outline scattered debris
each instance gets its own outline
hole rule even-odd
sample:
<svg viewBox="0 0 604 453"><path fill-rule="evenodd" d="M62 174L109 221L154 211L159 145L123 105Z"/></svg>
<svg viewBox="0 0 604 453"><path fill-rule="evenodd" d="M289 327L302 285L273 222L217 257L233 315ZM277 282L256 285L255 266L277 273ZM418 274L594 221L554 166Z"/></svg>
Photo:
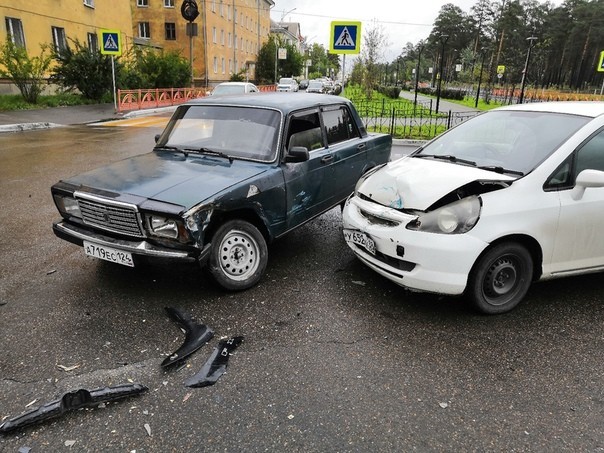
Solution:
<svg viewBox="0 0 604 453"><path fill-rule="evenodd" d="M183 402L186 402L192 395L192 393L190 392L186 394L183 399Z"/></svg>
<svg viewBox="0 0 604 453"><path fill-rule="evenodd" d="M444 402L440 402L439 405L440 407L444 409L448 407L449 406L448 403Z"/></svg>
<svg viewBox="0 0 604 453"><path fill-rule="evenodd" d="M114 386L95 389L93 390L81 389L64 394L60 399L51 402L6 421L0 425L0 434L5 434L27 426L39 423L43 421L57 417L71 411L86 407L92 408L97 407L100 403L113 401L130 396L142 394L149 389L141 384L123 384Z"/></svg>
<svg viewBox="0 0 604 453"><path fill-rule="evenodd" d="M289 414L291 415L288 415L288 419L291 420L295 417L293 414Z"/></svg>
<svg viewBox="0 0 604 453"><path fill-rule="evenodd" d="M243 341L244 336L237 336L225 340L221 340L199 372L185 382L185 385L189 387L203 387L212 385L225 373L230 355Z"/></svg>
<svg viewBox="0 0 604 453"><path fill-rule="evenodd" d="M24 446L19 448L18 453L30 453L31 449L31 447L28 447Z"/></svg>
<svg viewBox="0 0 604 453"><path fill-rule="evenodd" d="M144 427L149 437L151 437L151 428L149 424L145 422Z"/></svg>
<svg viewBox="0 0 604 453"><path fill-rule="evenodd" d="M56 270L55 269L47 271L46 275L50 275L56 272Z"/></svg>
<svg viewBox="0 0 604 453"><path fill-rule="evenodd" d="M165 368L177 364L181 363L184 359L192 354L205 344L212 338L214 334L213 330L202 324L198 324L188 315L176 308L166 307L165 309L168 315L175 321L180 324L185 332L185 341L179 349L170 355L162 362L161 366Z"/></svg>
<svg viewBox="0 0 604 453"><path fill-rule="evenodd" d="M27 408L31 406L39 400L37 399L35 399L32 401L26 405L25 404L25 408Z"/></svg>
<svg viewBox="0 0 604 453"><path fill-rule="evenodd" d="M352 283L360 286L366 286L366 283L362 281L352 281Z"/></svg>
<svg viewBox="0 0 604 453"><path fill-rule="evenodd" d="M64 442L64 445L67 447L73 447L71 446L75 445L76 441L74 440L68 440Z"/></svg>
<svg viewBox="0 0 604 453"><path fill-rule="evenodd" d="M80 367L80 365L66 366L59 364L57 364L57 367L63 371L68 372L72 371Z"/></svg>

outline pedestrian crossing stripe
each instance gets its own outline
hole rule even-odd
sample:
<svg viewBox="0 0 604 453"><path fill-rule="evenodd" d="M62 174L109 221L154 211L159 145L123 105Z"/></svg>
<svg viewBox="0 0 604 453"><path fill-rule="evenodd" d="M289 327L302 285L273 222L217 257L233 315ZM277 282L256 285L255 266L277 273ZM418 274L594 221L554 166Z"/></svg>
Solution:
<svg viewBox="0 0 604 453"><path fill-rule="evenodd" d="M121 49L121 45L120 36L121 34L119 30L101 30L101 54L118 56L122 53Z"/></svg>
<svg viewBox="0 0 604 453"><path fill-rule="evenodd" d="M331 23L330 53L339 54L358 54L360 50L361 22L341 21L335 21Z"/></svg>

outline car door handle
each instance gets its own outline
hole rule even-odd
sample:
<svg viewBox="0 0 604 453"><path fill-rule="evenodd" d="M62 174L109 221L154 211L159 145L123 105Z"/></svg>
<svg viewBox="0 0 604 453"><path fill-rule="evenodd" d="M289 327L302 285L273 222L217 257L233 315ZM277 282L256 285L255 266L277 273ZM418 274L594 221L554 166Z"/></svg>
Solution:
<svg viewBox="0 0 604 453"><path fill-rule="evenodd" d="M333 156L331 155L326 155L321 159L321 163L323 164L327 164L333 162Z"/></svg>
<svg viewBox="0 0 604 453"><path fill-rule="evenodd" d="M362 150L366 148L366 144L365 143L361 143L357 145L357 149Z"/></svg>

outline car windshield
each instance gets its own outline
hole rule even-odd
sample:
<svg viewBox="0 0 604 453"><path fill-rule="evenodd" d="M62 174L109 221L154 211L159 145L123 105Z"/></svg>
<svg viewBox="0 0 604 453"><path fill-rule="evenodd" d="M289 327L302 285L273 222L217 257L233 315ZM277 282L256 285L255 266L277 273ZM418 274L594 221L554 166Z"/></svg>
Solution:
<svg viewBox="0 0 604 453"><path fill-rule="evenodd" d="M262 161L272 161L275 157L280 120L280 113L275 110L234 106L192 105L179 107L169 122L157 143L156 149L167 148L174 148L185 151L207 150L237 159L246 159Z"/></svg>
<svg viewBox="0 0 604 453"><path fill-rule="evenodd" d="M312 81L310 82L309 83L309 88L321 88L323 87L323 83L319 81Z"/></svg>
<svg viewBox="0 0 604 453"><path fill-rule="evenodd" d="M462 165L471 165L502 173L522 175L527 174L542 162L576 131L590 120L589 118L573 115L557 114L546 112L534 112L502 110L488 112L477 116L448 131L413 154L413 157L434 158Z"/></svg>
<svg viewBox="0 0 604 453"><path fill-rule="evenodd" d="M212 95L220 95L237 94L241 94L245 93L245 85L219 85L213 90Z"/></svg>
<svg viewBox="0 0 604 453"><path fill-rule="evenodd" d="M294 83L292 78L282 78L279 80L279 84L288 85L290 85Z"/></svg>

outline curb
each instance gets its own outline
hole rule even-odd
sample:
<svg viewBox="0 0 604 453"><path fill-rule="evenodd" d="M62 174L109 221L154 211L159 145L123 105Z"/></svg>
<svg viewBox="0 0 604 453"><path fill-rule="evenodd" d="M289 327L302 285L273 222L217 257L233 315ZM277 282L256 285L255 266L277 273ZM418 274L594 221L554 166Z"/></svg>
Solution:
<svg viewBox="0 0 604 453"><path fill-rule="evenodd" d="M41 129L47 129L59 127L63 127L63 125L55 123L45 122L36 122L34 123L26 123L16 124L0 125L0 133L5 132L14 132L27 131Z"/></svg>
<svg viewBox="0 0 604 453"><path fill-rule="evenodd" d="M392 142L393 145L402 146L412 146L419 147L428 142L428 140L406 139L393 139Z"/></svg>

